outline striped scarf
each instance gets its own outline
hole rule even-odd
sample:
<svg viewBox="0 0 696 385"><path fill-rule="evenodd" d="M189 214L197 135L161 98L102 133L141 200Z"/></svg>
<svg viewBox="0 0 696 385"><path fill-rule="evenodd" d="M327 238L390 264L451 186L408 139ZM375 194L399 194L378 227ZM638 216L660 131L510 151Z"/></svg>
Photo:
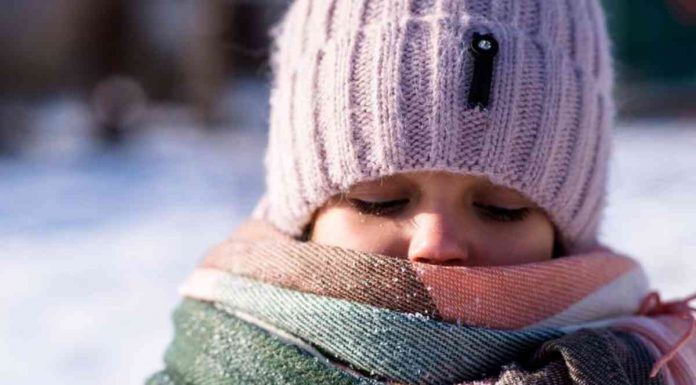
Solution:
<svg viewBox="0 0 696 385"><path fill-rule="evenodd" d="M681 319L648 292L646 277L637 262L606 249L544 262L500 267L458 267L421 264L402 259L295 240L284 236L262 222L249 221L230 237L211 251L180 289L185 299L174 315L175 337L165 356L166 368L149 379L147 385L184 384L592 384L670 384L683 385L696 383L696 349L690 345L673 349L694 321Z"/></svg>

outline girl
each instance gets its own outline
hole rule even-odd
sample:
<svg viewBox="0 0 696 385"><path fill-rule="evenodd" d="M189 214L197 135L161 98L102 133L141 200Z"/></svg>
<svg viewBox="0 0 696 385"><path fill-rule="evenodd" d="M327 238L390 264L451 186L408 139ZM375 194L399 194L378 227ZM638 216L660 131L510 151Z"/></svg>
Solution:
<svg viewBox="0 0 696 385"><path fill-rule="evenodd" d="M186 299L175 314L176 336L166 355L166 369L149 379L149 384L696 384L696 351L690 339L695 324L687 301L664 303L649 290L639 264L597 243L597 231L605 200L607 166L614 113L612 69L604 17L596 0L295 0L276 32L269 146L266 155L267 191L249 221L209 254L181 289Z"/></svg>

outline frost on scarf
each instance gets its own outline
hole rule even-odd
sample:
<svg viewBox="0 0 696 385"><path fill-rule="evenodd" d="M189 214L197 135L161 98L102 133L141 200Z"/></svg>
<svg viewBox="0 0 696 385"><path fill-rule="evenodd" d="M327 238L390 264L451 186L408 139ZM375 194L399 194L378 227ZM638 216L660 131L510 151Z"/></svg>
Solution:
<svg viewBox="0 0 696 385"><path fill-rule="evenodd" d="M692 345L679 349L652 379L649 375L657 359L671 350L686 330L686 322L668 314L651 317L637 315L648 293L646 278L637 262L606 249L545 262L502 267L452 267L413 263L406 260L293 240L280 234L264 223L251 221L238 230L231 238L213 249L180 289L186 298L174 315L176 335L165 356L166 369L150 378L148 384L574 384L694 384L696 358Z"/></svg>

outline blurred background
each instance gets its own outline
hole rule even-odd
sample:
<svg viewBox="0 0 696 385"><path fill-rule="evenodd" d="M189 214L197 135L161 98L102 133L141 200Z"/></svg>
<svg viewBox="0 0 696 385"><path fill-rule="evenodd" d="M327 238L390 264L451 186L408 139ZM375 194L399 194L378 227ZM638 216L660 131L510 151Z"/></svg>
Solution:
<svg viewBox="0 0 696 385"><path fill-rule="evenodd" d="M263 189L262 157L266 138L269 88L268 29L278 20L289 0L0 0L0 275L0 383L15 384L63 383L78 384L138 384L161 366L163 352L172 334L170 313L178 301L177 287L212 244L224 238L250 211ZM601 238L608 244L643 261L654 285L668 296L683 296L696 290L696 155L696 0L605 0L618 73L617 99L621 114L615 136L609 203Z"/></svg>

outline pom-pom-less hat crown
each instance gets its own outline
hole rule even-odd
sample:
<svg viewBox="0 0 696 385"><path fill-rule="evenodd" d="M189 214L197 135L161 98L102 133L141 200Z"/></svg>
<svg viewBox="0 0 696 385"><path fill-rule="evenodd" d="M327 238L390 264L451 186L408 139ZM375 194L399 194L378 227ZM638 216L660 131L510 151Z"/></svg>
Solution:
<svg viewBox="0 0 696 385"><path fill-rule="evenodd" d="M597 0L296 0L276 29L275 50L272 57L273 80L269 142L265 161L267 192L254 213L288 234L299 235L315 211L332 196L359 182L401 172L435 170L486 176L493 182L522 192L548 213L569 251L595 246L599 221L604 204L611 127L614 120L613 75L604 16Z"/></svg>

